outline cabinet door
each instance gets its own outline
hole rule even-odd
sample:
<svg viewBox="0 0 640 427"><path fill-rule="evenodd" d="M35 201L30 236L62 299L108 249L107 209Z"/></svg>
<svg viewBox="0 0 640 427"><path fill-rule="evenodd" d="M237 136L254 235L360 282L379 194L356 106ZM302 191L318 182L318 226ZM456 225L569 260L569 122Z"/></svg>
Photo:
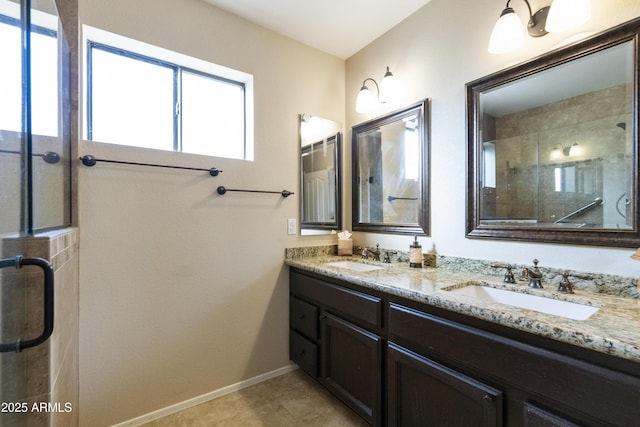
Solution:
<svg viewBox="0 0 640 427"><path fill-rule="evenodd" d="M331 314L324 314L320 316L322 333L321 342L321 380L325 385L329 389L374 427L380 425L381 403L382 351L382 341L380 337Z"/></svg>
<svg viewBox="0 0 640 427"><path fill-rule="evenodd" d="M495 389L465 375L401 347L393 343L389 343L387 355L388 373L388 426L395 426L502 426L502 393Z"/></svg>

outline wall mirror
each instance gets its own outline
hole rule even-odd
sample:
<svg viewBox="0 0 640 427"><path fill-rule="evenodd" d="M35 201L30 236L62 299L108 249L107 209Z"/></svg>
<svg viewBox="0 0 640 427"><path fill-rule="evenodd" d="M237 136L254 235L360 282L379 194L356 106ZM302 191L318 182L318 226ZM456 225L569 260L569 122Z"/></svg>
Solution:
<svg viewBox="0 0 640 427"><path fill-rule="evenodd" d="M307 114L300 114L301 166L301 188L300 192L301 228L301 234L325 234L342 228L341 193L341 124L336 122Z"/></svg>
<svg viewBox="0 0 640 427"><path fill-rule="evenodd" d="M352 127L352 200L353 230L386 233L419 234L428 234L428 202L429 198L428 189L428 101L426 100L385 116Z"/></svg>
<svg viewBox="0 0 640 427"><path fill-rule="evenodd" d="M583 41L548 53L523 64L496 73L467 84L467 127L468 141L467 236L473 238L492 238L624 247L640 246L640 233L638 221L638 162L637 143L638 109L638 35L640 20L633 20Z"/></svg>

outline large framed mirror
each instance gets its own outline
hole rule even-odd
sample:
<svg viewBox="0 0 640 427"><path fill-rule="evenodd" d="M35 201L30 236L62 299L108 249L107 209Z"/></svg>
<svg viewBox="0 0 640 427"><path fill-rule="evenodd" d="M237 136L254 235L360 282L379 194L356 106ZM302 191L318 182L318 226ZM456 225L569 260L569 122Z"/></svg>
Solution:
<svg viewBox="0 0 640 427"><path fill-rule="evenodd" d="M428 129L428 100L418 103L379 118L352 127L352 229L358 231L429 235L429 215L428 204L429 197L428 162L429 154Z"/></svg>
<svg viewBox="0 0 640 427"><path fill-rule="evenodd" d="M301 143L300 160L301 170L300 190L301 234L324 234L329 233L333 230L340 230L342 226L341 193L342 172L341 163L341 125L333 121L308 114L300 114L300 137Z"/></svg>
<svg viewBox="0 0 640 427"><path fill-rule="evenodd" d="M551 52L524 63L467 84L467 132L468 136L467 237L551 242L620 247L640 247L640 231L638 221L638 35L640 20L633 20L575 44Z"/></svg>

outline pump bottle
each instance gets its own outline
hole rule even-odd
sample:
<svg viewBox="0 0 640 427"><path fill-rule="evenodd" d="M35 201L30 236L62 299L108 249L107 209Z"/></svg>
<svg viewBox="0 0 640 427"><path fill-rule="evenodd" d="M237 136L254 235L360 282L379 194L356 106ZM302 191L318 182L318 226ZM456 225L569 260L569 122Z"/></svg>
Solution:
<svg viewBox="0 0 640 427"><path fill-rule="evenodd" d="M410 246L409 251L409 259L411 268L422 268L422 247L419 243L415 235L414 240Z"/></svg>

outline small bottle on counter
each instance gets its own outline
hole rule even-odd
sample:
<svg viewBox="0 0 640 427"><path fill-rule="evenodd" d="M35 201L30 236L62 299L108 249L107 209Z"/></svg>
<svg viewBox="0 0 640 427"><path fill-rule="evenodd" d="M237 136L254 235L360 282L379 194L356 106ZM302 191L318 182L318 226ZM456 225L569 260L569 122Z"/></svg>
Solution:
<svg viewBox="0 0 640 427"><path fill-rule="evenodd" d="M409 251L409 255L410 267L415 268L422 268L422 248L417 239L417 236L414 236L414 242L410 246Z"/></svg>

